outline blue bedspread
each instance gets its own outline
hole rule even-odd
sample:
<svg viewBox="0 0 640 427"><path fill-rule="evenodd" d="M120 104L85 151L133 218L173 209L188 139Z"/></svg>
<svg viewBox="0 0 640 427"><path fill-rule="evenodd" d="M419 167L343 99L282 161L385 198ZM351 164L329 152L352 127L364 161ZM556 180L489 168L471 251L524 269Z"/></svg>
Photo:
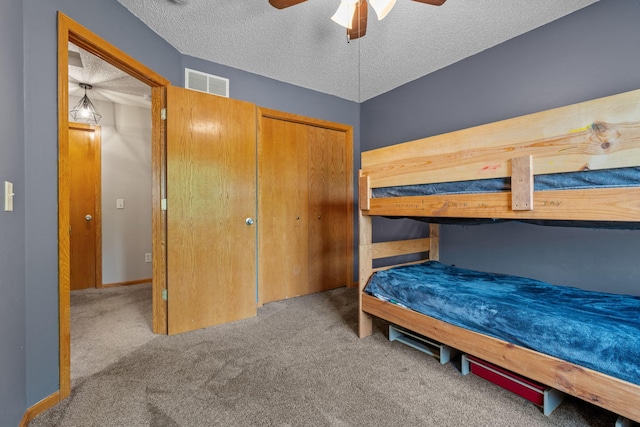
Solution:
<svg viewBox="0 0 640 427"><path fill-rule="evenodd" d="M581 189L596 188L612 188L640 186L640 167L622 168L538 175L534 175L534 191ZM496 178L464 181L376 188L372 189L372 198L407 196L421 196L441 194L457 194L490 193L504 191L510 191L510 177Z"/></svg>
<svg viewBox="0 0 640 427"><path fill-rule="evenodd" d="M364 290L375 297L393 302L443 321L549 355L640 385L640 297L587 291L572 287L556 286L532 279L473 271L449 266L433 261L420 264L400 267L375 273Z"/></svg>

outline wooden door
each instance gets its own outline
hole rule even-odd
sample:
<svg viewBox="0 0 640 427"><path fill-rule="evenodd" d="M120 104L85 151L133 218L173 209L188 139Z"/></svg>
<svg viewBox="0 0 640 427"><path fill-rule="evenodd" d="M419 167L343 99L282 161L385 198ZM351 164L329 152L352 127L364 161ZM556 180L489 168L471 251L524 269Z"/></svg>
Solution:
<svg viewBox="0 0 640 427"><path fill-rule="evenodd" d="M277 111L259 108L258 153L258 212L259 216L258 287L259 302L263 303L326 290L351 284L353 277L353 217L352 194L352 139L351 127Z"/></svg>
<svg viewBox="0 0 640 427"><path fill-rule="evenodd" d="M100 168L101 148L100 127L77 123L69 123L70 205L70 290L101 287L101 250L100 227L101 223L100 206L100 181L101 177Z"/></svg>
<svg viewBox="0 0 640 427"><path fill-rule="evenodd" d="M349 285L348 252L352 249L347 246L347 226L351 220L348 211L348 180L345 150L346 144L346 132L313 126L307 126L309 158L309 203L310 209L308 247L309 257L309 292L317 292Z"/></svg>
<svg viewBox="0 0 640 427"><path fill-rule="evenodd" d="M260 133L258 153L258 178L260 191L258 198L259 225L258 230L259 241L258 292L260 304L306 294L308 293L308 259L307 254L308 216L307 157L307 130L305 125L275 118L263 118L260 123Z"/></svg>
<svg viewBox="0 0 640 427"><path fill-rule="evenodd" d="M255 219L256 200L256 112L253 104L170 86L167 91L167 257L168 333L174 334L250 317L256 315L256 225L245 223L248 218Z"/></svg>

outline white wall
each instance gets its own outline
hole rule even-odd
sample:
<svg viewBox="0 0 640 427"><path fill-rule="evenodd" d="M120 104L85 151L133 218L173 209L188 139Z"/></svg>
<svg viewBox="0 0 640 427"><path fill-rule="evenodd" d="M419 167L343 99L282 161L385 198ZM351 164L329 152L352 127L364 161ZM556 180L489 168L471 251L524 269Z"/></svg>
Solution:
<svg viewBox="0 0 640 427"><path fill-rule="evenodd" d="M102 253L103 285L152 278L152 263L145 263L145 253L151 253L152 242L151 213L152 168L151 161L151 108L136 107L91 99L102 116L100 124L102 132ZM116 209L116 199L124 199L124 209ZM75 105L79 98L70 97L70 105Z"/></svg>

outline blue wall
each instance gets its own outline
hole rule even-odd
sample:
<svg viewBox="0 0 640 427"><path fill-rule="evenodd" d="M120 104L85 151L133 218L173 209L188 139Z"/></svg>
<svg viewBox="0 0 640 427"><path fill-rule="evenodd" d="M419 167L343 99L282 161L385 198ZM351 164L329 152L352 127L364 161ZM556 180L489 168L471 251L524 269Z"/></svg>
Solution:
<svg viewBox="0 0 640 427"><path fill-rule="evenodd" d="M3 198L0 202L0 296L0 378L0 425L17 426L24 413L26 402L25 334L25 243L24 197L25 193L23 87L22 71L23 59L23 39L22 0L0 1L0 89L3 105L0 118L0 194ZM4 181L11 181L15 186L14 212L4 212Z"/></svg>
<svg viewBox="0 0 640 427"><path fill-rule="evenodd" d="M640 88L640 56L637 51L640 40L640 0L603 0L593 5L363 103L361 107L362 150L420 138ZM511 223L474 227L446 226L442 229L441 258L444 262L470 268L523 275L562 284L609 291L640 294L640 263L636 262L640 249L640 232L546 227ZM374 232L383 232L386 236L420 234L425 227L408 220L397 222L386 221L384 226L377 223Z"/></svg>

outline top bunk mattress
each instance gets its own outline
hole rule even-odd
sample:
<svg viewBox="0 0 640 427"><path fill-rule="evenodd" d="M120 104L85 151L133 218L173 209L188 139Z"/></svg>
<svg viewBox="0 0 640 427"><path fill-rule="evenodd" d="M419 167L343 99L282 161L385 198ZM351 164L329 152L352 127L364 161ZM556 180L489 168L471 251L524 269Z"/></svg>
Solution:
<svg viewBox="0 0 640 427"><path fill-rule="evenodd" d="M572 287L556 286L536 280L514 276L479 272L445 265L435 261L399 267L377 272L371 278L364 291L374 296L457 326L490 336L570 362L635 384L640 385L640 297L587 291Z"/></svg>
<svg viewBox="0 0 640 427"><path fill-rule="evenodd" d="M600 188L619 188L640 186L640 167L629 167L612 169L559 173L534 175L534 191L565 190ZM372 198L378 198L439 195L456 194L494 193L511 190L511 177L484 179L465 181L386 187L372 189Z"/></svg>

